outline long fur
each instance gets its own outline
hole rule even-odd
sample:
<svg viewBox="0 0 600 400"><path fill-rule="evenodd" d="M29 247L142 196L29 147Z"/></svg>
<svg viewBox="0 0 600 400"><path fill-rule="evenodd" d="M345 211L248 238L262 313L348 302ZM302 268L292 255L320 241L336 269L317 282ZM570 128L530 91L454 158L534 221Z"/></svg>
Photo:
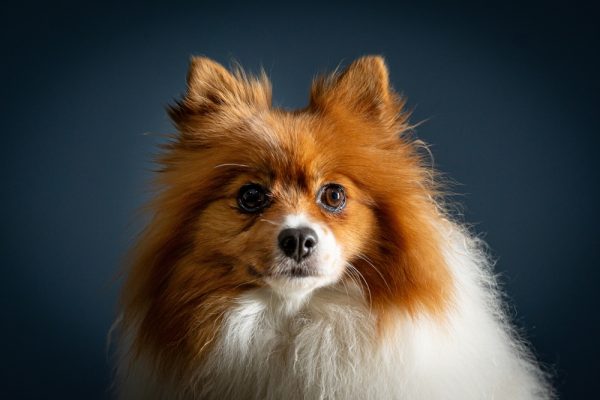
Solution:
<svg viewBox="0 0 600 400"><path fill-rule="evenodd" d="M316 80L308 108L294 113L271 109L269 81L231 73L209 59L194 58L188 78L188 94L170 111L180 133L164 152L157 199L153 206L154 218L136 248L123 296L119 330L118 393L124 399L550 399L555 395L525 342L515 333L503 309L503 301L482 243L446 214L441 205L443 196L418 154L419 143L409 138L404 102L389 86L387 70L381 57L365 57L352 64L345 72ZM260 278L265 261L274 259L273 238L291 213L300 211L335 239L345 259L343 275L333 283L299 294L274 290ZM232 212L232 193L251 177L271 183L275 200L272 207L256 218ZM312 202L314 189L332 177L344 183L348 190L348 209L340 216L326 215Z"/></svg>

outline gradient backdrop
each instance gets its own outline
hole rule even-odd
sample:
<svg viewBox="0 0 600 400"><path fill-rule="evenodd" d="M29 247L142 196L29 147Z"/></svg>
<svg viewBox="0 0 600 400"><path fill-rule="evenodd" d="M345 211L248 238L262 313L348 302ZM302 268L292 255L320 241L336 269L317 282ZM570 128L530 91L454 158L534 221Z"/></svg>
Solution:
<svg viewBox="0 0 600 400"><path fill-rule="evenodd" d="M428 120L418 128L418 136L431 144L437 167L454 180L466 217L491 245L518 324L525 330L541 360L555 370L555 383L564 398L591 398L600 391L598 360L600 266L599 262L598 171L600 63L600 15L594 5L572 2L469 4L424 1L403 5L369 1L362 4L254 3L151 2L136 5L22 1L2 8L1 112L2 218L1 244L2 354L0 398L107 399L111 371L105 347L107 332L114 317L119 286L116 276L126 251L143 222L134 213L148 196L145 190L152 166L150 162L161 134L173 131L163 108L184 90L187 61L190 54L205 54L226 64L235 59L254 72L263 65L273 80L275 104L289 108L305 106L312 75L344 65L362 54L383 54L388 61L394 86L407 95L416 121Z"/></svg>

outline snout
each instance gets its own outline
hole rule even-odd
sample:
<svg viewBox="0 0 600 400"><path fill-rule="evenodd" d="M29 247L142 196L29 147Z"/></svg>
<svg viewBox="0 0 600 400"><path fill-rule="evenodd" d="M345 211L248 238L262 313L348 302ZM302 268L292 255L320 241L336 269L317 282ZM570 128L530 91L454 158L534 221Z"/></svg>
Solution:
<svg viewBox="0 0 600 400"><path fill-rule="evenodd" d="M316 221L312 221L301 214L293 214L286 217L281 225L280 230L275 238L277 249L274 255L274 262L270 270L264 276L267 284L278 293L285 297L308 294L315 289L337 282L344 272L344 263L341 254L341 249L338 245L332 232L324 225Z"/></svg>
<svg viewBox="0 0 600 400"><path fill-rule="evenodd" d="M303 226L301 227L283 229L278 236L278 243L279 247L285 256L294 260L298 263L310 256L315 250L318 244L318 236L314 229L307 226Z"/></svg>

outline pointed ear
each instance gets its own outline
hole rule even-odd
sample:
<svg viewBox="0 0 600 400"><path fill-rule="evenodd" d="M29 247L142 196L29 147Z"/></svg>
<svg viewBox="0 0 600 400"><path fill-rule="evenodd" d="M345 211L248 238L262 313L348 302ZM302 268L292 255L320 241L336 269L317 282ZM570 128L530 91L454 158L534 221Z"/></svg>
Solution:
<svg viewBox="0 0 600 400"><path fill-rule="evenodd" d="M257 78L248 76L240 67L231 72L220 64L208 58L195 56L191 58L187 79L187 90L185 96L179 104L180 112L192 112L196 114L218 110L222 106L244 105L262 107L269 107L271 103L271 89L270 84L264 72Z"/></svg>
<svg viewBox="0 0 600 400"><path fill-rule="evenodd" d="M194 104L199 104L212 103L217 105L223 103L235 93L238 85L235 78L220 64L206 57L191 57L187 78L187 87L186 100Z"/></svg>
<svg viewBox="0 0 600 400"><path fill-rule="evenodd" d="M345 70L340 74L335 73L327 77L318 79L313 84L311 92L311 106L319 108L328 109L343 107L368 119L373 119L382 121L393 122L401 117L404 100L392 90L389 83L388 69L382 56L364 56L355 61Z"/></svg>

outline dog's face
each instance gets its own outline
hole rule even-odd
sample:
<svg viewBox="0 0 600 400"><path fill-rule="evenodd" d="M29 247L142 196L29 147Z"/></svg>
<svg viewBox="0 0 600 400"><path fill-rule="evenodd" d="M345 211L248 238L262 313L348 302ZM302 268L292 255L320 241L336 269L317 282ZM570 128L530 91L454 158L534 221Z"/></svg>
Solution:
<svg viewBox="0 0 600 400"><path fill-rule="evenodd" d="M366 251L374 234L375 216L370 206L373 201L346 167L345 154L340 153L342 138L331 123L323 126L322 118L266 112L254 115L251 122L240 120L240 133L245 140L219 145L209 151L219 154L220 161L212 167L210 172L220 181L219 197L209 203L197 217L194 245L198 258L212 260L219 259L238 276L245 276L247 280L260 285L267 284L283 295L294 295L337 282L347 272L358 280L352 263Z"/></svg>
<svg viewBox="0 0 600 400"><path fill-rule="evenodd" d="M206 327L215 316L223 315L228 303L245 291L264 286L285 297L305 295L318 288L352 280L368 294L367 301L384 316L388 306L412 311L441 309L448 299L450 281L432 222L437 214L430 171L423 167L414 142L406 136L407 115L402 112L403 101L389 87L387 70L381 57L365 57L355 62L345 71L314 82L308 107L293 112L272 108L268 79L247 78L242 72L232 73L213 61L203 58L193 59L188 78L188 92L170 111L179 133L166 147L158 180L161 190L153 205L155 216L137 251L137 259L124 292L129 309L146 311L144 332L154 336L156 345L182 340L180 336L200 332L195 344L210 340L210 330L197 331L199 325Z"/></svg>

